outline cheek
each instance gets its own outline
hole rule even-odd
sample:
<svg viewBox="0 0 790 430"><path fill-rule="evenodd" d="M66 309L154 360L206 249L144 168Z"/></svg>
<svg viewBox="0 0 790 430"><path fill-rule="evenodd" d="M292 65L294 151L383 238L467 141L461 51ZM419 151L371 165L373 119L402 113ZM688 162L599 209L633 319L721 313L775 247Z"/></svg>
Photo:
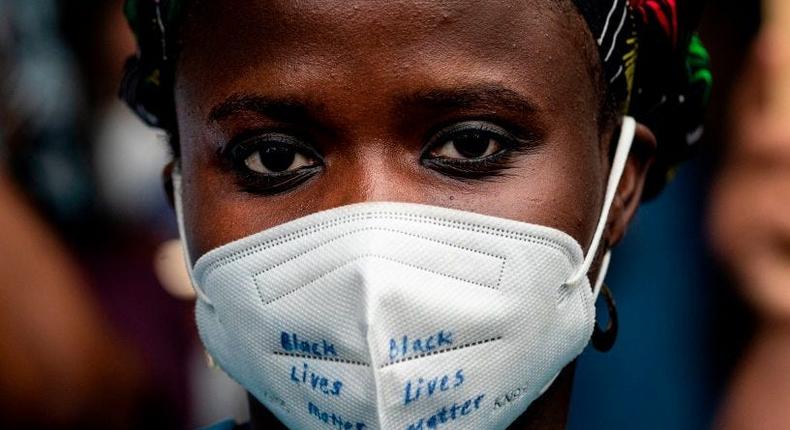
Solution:
<svg viewBox="0 0 790 430"><path fill-rule="evenodd" d="M233 183L224 172L216 155L220 148L221 137L212 132L200 133L195 131L205 129L192 119L197 118L187 109L179 109L180 162L182 179L183 216L190 254L194 263L200 256L213 249L254 232L261 217L260 212L246 205L247 196L236 191Z"/></svg>
<svg viewBox="0 0 790 430"><path fill-rule="evenodd" d="M571 133L561 142L556 142L539 153L527 156L509 174L493 183L484 184L464 192L440 194L435 196L434 204L504 218L551 227L569 233L585 250L590 241L599 218L600 207L603 199L605 175L604 166L601 160L595 133L591 134L586 141ZM452 200L447 199L446 194L455 196Z"/></svg>

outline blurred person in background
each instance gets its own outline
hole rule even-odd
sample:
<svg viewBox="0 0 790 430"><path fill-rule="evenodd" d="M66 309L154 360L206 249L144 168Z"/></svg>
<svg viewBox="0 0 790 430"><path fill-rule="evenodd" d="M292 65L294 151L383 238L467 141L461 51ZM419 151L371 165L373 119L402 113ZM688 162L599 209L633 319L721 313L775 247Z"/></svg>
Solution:
<svg viewBox="0 0 790 430"><path fill-rule="evenodd" d="M7 428L101 428L106 425L116 428L132 428L138 399L140 369L132 351L120 341L96 299L91 295L84 275L68 251L14 183L3 173L0 178L0 296L0 417Z"/></svg>
<svg viewBox="0 0 790 430"><path fill-rule="evenodd" d="M700 155L676 170L674 179L656 199L643 205L623 242L614 253L608 283L617 293L620 329L617 345L606 355L590 349L581 357L575 383L570 430L631 429L636 421L643 430L696 430L711 427L716 417L724 388L751 334L753 317L736 294L731 280L721 276L722 271L712 257L707 234L710 184L729 133L723 130L729 122L727 110L732 89L739 80L738 72L747 63L746 54L760 24L760 2L735 0L719 0L707 3L700 30L700 37L709 49L715 78Z"/></svg>
<svg viewBox="0 0 790 430"><path fill-rule="evenodd" d="M156 177L168 157L167 148L152 130L140 124L117 99L117 85L125 59L134 49L134 40L124 23L119 0L55 1L0 0L0 128L2 132L2 204L0 254L2 302L0 402L3 423L18 428L189 428L188 360L196 342L187 306L161 289L154 273L154 255L161 242L175 235L167 203Z"/></svg>
<svg viewBox="0 0 790 430"><path fill-rule="evenodd" d="M67 39L73 48L86 83L87 107L86 135L91 143L91 157L96 193L96 211L101 217L102 234L94 237L92 246L85 251L98 284L108 286L103 289L104 304L116 318L116 322L144 354L159 411L151 418L156 425L194 427L199 423L212 422L230 413L242 420L247 417L244 391L221 372L206 365L205 354L197 338L192 321L191 303L194 293L187 277L180 248L172 212L161 185L161 171L172 156L164 133L141 122L134 113L118 96L119 83L126 60L136 49L134 37L125 21L122 0L85 0L66 4L62 11Z"/></svg>
<svg viewBox="0 0 790 430"><path fill-rule="evenodd" d="M140 369L133 351L122 342L90 288L86 275L52 224L65 225L79 217L86 207L90 192L83 172L85 165L79 154L71 150L75 135L74 120L79 100L72 60L57 34L57 10L54 3L2 0L0 4L0 171L0 350L0 418L3 426L14 428L101 428L106 425L128 429L136 410Z"/></svg>
<svg viewBox="0 0 790 430"><path fill-rule="evenodd" d="M121 1L115 0L62 1L61 14L64 38L74 54L84 89L84 108L81 113L80 132L82 145L90 162L90 174L95 188L90 227L80 230L80 237L72 239L105 310L125 340L142 357L145 401L138 414L143 424L174 428L189 428L189 370L185 365L195 344L195 334L190 323L189 306L163 289L156 276L155 259L160 245L175 236L175 228L163 191L151 178L169 159L168 149L159 133L135 121L134 115L117 99L118 89L117 81L121 75L126 57L134 51L134 38L124 25Z"/></svg>
<svg viewBox="0 0 790 430"><path fill-rule="evenodd" d="M790 3L785 0L764 0L764 23L731 104L728 150L720 176L717 181L711 209L711 234L717 253L728 265L739 284L743 297L754 309L758 320L756 330L750 346L737 369L719 419L719 428L727 430L762 430L790 428Z"/></svg>

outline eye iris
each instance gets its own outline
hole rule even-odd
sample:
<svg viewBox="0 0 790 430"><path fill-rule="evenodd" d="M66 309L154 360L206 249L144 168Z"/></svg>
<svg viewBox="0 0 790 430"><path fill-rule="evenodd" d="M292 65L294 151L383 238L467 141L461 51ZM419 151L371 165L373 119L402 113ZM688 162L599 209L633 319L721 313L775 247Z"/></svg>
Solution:
<svg viewBox="0 0 790 430"><path fill-rule="evenodd" d="M481 133L473 132L467 132L453 139L453 144L457 152L464 157L469 158L478 158L484 156L489 149L490 139Z"/></svg>
<svg viewBox="0 0 790 430"><path fill-rule="evenodd" d="M286 171L295 162L296 152L294 149L283 147L272 146L261 150L260 152L261 162L264 167L270 171L277 173Z"/></svg>

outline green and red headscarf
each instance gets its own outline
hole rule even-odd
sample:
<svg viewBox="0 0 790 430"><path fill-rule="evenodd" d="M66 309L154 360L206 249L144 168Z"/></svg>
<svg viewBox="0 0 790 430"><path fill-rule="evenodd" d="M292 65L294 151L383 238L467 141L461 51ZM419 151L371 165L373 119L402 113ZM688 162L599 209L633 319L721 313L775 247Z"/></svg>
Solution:
<svg viewBox="0 0 790 430"><path fill-rule="evenodd" d="M708 53L694 32L701 17L704 1L700 0L573 0L577 8L585 18L597 43L611 100L622 113L633 116L653 130L659 142L656 164L651 171L647 184L646 194L649 198L659 192L677 164L691 156L696 150L702 136L705 109L709 101L712 84Z"/></svg>
<svg viewBox="0 0 790 430"><path fill-rule="evenodd" d="M621 113L633 116L650 127L658 136L659 148L656 166L651 172L646 193L650 196L660 191L675 165L689 157L695 150L701 137L704 111L709 98L712 84L708 54L694 33L702 11L702 0L572 0L576 7L584 17L598 45L610 104ZM138 55L129 61L121 90L121 97L150 125L173 130L175 125L172 92L173 69L179 49L177 35L184 7L190 0L126 0L125 12L139 45Z"/></svg>

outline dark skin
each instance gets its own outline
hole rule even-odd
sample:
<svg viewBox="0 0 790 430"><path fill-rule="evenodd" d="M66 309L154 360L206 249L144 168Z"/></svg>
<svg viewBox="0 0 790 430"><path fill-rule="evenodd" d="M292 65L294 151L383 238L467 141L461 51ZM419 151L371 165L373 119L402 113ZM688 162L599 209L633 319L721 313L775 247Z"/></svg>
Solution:
<svg viewBox="0 0 790 430"><path fill-rule="evenodd" d="M452 208L553 227L568 233L584 246L590 242L599 217L609 169L611 145L619 130L619 120L608 120L601 110L600 60L583 19L572 8L552 0L514 1L270 0L205 1L193 10L184 33L184 49L178 63L175 88L186 233L193 262L212 248L315 212L360 202L385 201L410 202ZM612 246L621 239L638 206L655 145L653 134L641 125L608 222L604 243ZM519 429L560 429L565 427L573 371L571 365L546 394L512 427ZM252 428L272 428L273 417L252 398Z"/></svg>

